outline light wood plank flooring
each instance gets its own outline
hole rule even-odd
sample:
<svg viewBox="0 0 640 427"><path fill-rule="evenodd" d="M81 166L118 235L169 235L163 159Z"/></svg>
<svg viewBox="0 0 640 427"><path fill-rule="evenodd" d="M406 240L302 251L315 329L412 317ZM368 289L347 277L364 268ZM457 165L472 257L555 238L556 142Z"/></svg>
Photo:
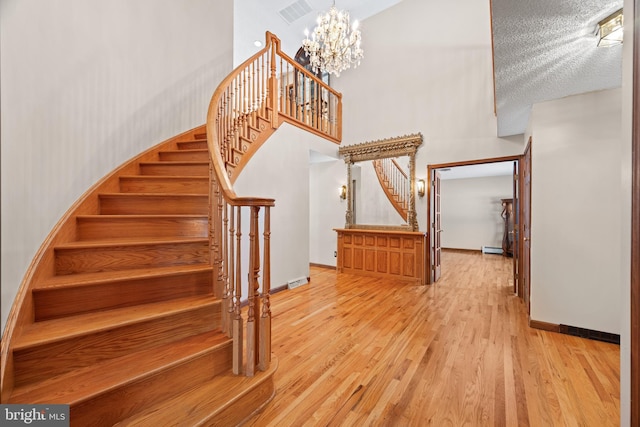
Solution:
<svg viewBox="0 0 640 427"><path fill-rule="evenodd" d="M418 286L392 281L339 274L330 269L312 268L310 284L272 296L273 328L273 351L281 363L275 377L276 395L263 411L247 421L248 426L485 426L613 426L619 423L619 346L528 328L524 304L512 294L511 259L477 253L445 252L443 256L443 276L436 285Z"/></svg>

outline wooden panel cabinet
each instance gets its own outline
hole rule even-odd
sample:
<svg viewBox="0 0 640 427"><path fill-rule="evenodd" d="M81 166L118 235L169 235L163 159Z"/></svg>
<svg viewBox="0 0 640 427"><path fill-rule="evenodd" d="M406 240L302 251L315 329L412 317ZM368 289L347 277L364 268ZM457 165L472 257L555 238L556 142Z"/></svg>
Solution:
<svg viewBox="0 0 640 427"><path fill-rule="evenodd" d="M428 266L426 239L426 233L406 231L373 230L361 229L334 229L337 233L337 271L346 273L406 280L418 284L427 284Z"/></svg>

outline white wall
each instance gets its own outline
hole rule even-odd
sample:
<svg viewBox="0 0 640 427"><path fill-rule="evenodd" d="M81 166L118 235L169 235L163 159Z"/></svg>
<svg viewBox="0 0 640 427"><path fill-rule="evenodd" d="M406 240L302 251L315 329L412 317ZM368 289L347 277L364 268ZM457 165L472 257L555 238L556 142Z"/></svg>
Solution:
<svg viewBox="0 0 640 427"><path fill-rule="evenodd" d="M314 226L310 212L310 189L312 185L318 189L317 197L327 197L330 204L340 205L337 193L338 181L334 182L328 181L320 183L310 180L309 150L335 152L336 145L290 125L284 123L256 153L240 175L234 186L237 195L274 198L276 204L271 213L271 287L286 285L288 281L309 275L310 250L310 232ZM344 225L335 221L333 227ZM330 250L332 255L335 248L335 243ZM329 217L322 220L328 221Z"/></svg>
<svg viewBox="0 0 640 427"><path fill-rule="evenodd" d="M534 105L531 119L533 135L532 149L531 252L531 318L540 321L574 326L612 333L620 334L621 290L620 281L621 235L620 224L622 196L620 184L621 144L621 89L615 89L573 96Z"/></svg>
<svg viewBox="0 0 640 427"><path fill-rule="evenodd" d="M493 176L476 178L441 180L441 207L442 243L442 248L481 250L482 246L488 246L501 248L504 231L504 222L501 215L503 209L501 199L513 198L513 176Z"/></svg>
<svg viewBox="0 0 640 427"><path fill-rule="evenodd" d="M343 145L351 144L421 132L425 140L416 155L416 179L425 179L427 164L433 164L522 154L524 147L523 137L498 138L496 121L493 111L493 88L489 2L469 0L450 2L427 2L419 0L404 0L398 4L362 22L364 58L360 66L343 72L339 78L332 77L332 85L343 93ZM314 243L321 254L334 253L335 244L334 220L318 218L317 228L327 234ZM424 30L425 16L456 16L458 26L466 31L451 31L448 20L431 20L428 32ZM416 198L418 222L421 230L426 231L426 198ZM344 206L327 206L327 218L339 215L344 216ZM346 170L342 170L339 177L342 181L346 180ZM446 33L447 37L433 36Z"/></svg>
<svg viewBox="0 0 640 427"><path fill-rule="evenodd" d="M27 0L3 0L0 4L0 47L2 226L2 329L22 278L36 251L63 213L94 183L127 159L167 138L204 123L209 100L217 84L232 68L232 0L194 0L184 1L162 0L67 0L49 1Z"/></svg>

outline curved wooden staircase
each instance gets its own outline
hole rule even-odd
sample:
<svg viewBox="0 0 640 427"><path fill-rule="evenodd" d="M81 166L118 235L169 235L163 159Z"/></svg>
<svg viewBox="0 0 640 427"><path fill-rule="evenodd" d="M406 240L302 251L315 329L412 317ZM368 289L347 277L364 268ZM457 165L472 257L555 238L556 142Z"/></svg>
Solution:
<svg viewBox="0 0 640 427"><path fill-rule="evenodd" d="M398 214L400 215L405 222L408 221L410 186L410 181L406 173L397 162L394 158L384 158L382 159L376 159L372 161L378 180L385 194Z"/></svg>
<svg viewBox="0 0 640 427"><path fill-rule="evenodd" d="M269 268L269 209L273 200L236 197L231 184L254 153L284 120L339 143L339 121L320 111L326 100L319 97L290 99L284 91L301 83L317 85L331 101L334 114L340 113L340 96L279 51L279 40L267 32L267 46L224 80L212 99L207 125L186 132L140 154L95 185L67 212L43 244L32 263L19 290L2 341L1 403L70 404L71 426L152 425L236 425L271 400L277 360L270 353ZM263 269L259 268L258 213L265 206ZM251 228L248 239L241 239L240 209L249 207ZM249 264L241 266L241 242L249 241ZM251 100L251 109L237 102ZM241 315L247 311L246 328ZM242 297L243 286L250 290Z"/></svg>

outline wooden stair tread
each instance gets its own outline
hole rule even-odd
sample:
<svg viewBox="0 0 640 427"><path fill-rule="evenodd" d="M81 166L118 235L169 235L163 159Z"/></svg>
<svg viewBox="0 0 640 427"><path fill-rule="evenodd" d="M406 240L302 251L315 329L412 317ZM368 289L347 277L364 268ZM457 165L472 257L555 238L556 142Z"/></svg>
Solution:
<svg viewBox="0 0 640 427"><path fill-rule="evenodd" d="M97 214L93 215L77 215L76 218L87 219L125 219L138 218L142 219L149 218L155 219L166 218L188 219L189 218L207 218L209 215L193 214L134 214L130 215L124 214L106 214L104 215Z"/></svg>
<svg viewBox="0 0 640 427"><path fill-rule="evenodd" d="M99 197L103 198L108 197L138 198L143 197L155 198L160 197L196 197L200 198L204 197L208 197L208 194L194 193L100 193Z"/></svg>
<svg viewBox="0 0 640 427"><path fill-rule="evenodd" d="M95 285L105 284L104 283L126 279L131 279L131 280L164 276L172 276L181 275L187 273L197 273L205 271L212 271L212 267L207 264L190 264L188 265L182 265L137 269L83 273L79 273L71 275L61 275L55 276L38 283L34 290L46 290L64 287Z"/></svg>
<svg viewBox="0 0 640 427"><path fill-rule="evenodd" d="M168 150L164 150L158 152L160 153L198 153L207 152L208 154L208 149L196 149L190 148L192 149L186 149Z"/></svg>
<svg viewBox="0 0 640 427"><path fill-rule="evenodd" d="M55 249L76 249L103 248L115 246L134 246L160 244L177 243L175 244L186 243L201 242L208 241L208 237L200 238L188 237L182 238L171 236L169 237L148 237L140 238L136 237L132 238L117 238L105 240L88 240L69 242L56 246Z"/></svg>
<svg viewBox="0 0 640 427"><path fill-rule="evenodd" d="M185 166L194 165L207 165L210 163L207 161L162 161L158 160L160 161L150 161L140 162L140 165L164 165L162 166L169 165L187 165Z"/></svg>
<svg viewBox="0 0 640 427"><path fill-rule="evenodd" d="M26 328L15 344L14 350L16 351L47 343L107 330L156 318L166 317L172 314L181 312L208 305L212 306L221 303L211 295L187 297L172 300L102 311L94 312L68 317L33 323Z"/></svg>
<svg viewBox="0 0 640 427"><path fill-rule="evenodd" d="M178 144L183 143L203 142L207 142L207 139L205 138L195 138L195 137L192 139L180 141L177 141Z"/></svg>
<svg viewBox="0 0 640 427"><path fill-rule="evenodd" d="M96 395L116 388L124 383L131 383L166 369L170 366L180 364L205 352L213 351L218 347L229 345L232 340L218 330L197 335L102 362L34 384L15 389L11 396L10 401L15 402L28 401L32 403L52 403L77 404Z"/></svg>
<svg viewBox="0 0 640 427"><path fill-rule="evenodd" d="M84 220L116 220L145 219L190 219L195 218L197 219L208 218L208 215L196 214L134 214L130 215L126 214L107 214L103 215L97 214L95 215L77 215L76 218Z"/></svg>
<svg viewBox="0 0 640 427"><path fill-rule="evenodd" d="M123 175L118 178L123 179L135 179L154 180L173 179L178 180L182 179L183 180L209 180L208 176L200 176L182 175L184 176L178 175L164 175L166 176L160 175Z"/></svg>
<svg viewBox="0 0 640 427"><path fill-rule="evenodd" d="M194 388L172 398L158 403L139 414L114 425L114 427L137 426L173 426L178 422L182 425L205 425L224 410L230 407L253 389L264 382L270 380L278 367L278 359L273 354L270 365L266 371L256 370L255 377L247 377L243 375L236 376L229 372L218 376ZM251 413L243 413L247 418ZM254 411L259 408L251 407ZM244 408L238 408L241 412Z"/></svg>

